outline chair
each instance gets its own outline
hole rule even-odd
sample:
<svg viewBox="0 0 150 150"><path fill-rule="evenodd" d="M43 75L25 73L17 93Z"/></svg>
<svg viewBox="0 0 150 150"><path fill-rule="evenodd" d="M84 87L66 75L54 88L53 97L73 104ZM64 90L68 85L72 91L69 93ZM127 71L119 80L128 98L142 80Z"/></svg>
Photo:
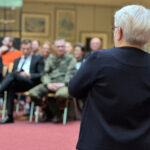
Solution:
<svg viewBox="0 0 150 150"><path fill-rule="evenodd" d="M2 73L3 79L5 77L8 71L8 66L4 65L3 64L3 69ZM2 98L2 103L0 103L0 106L4 107L3 106L3 100ZM2 111L3 113L3 110Z"/></svg>
<svg viewBox="0 0 150 150"><path fill-rule="evenodd" d="M8 71L8 66L4 65L3 64L3 69L2 73L3 77L5 77Z"/></svg>
<svg viewBox="0 0 150 150"><path fill-rule="evenodd" d="M35 114L34 111L35 102L33 100L31 103L30 113L29 122L32 122L33 114L34 112L35 116L35 123L38 123L39 115L39 106L36 106L35 110ZM50 97L55 97L55 94L54 93L50 93L49 96Z"/></svg>
<svg viewBox="0 0 150 150"><path fill-rule="evenodd" d="M9 66L9 67L5 65L3 65L3 74L2 72L3 78L8 74L6 73L11 73L13 68L14 63L10 63ZM2 119L6 118L5 117L6 110L7 96L7 91L4 91L4 99L2 105L2 109L3 107L2 112Z"/></svg>
<svg viewBox="0 0 150 150"><path fill-rule="evenodd" d="M2 112L2 119L4 119L6 111L6 105L7 97L7 93L5 90L4 95L4 99L2 99L3 101L1 104L2 109L1 114ZM7 74L8 70L8 66L4 65L3 64L3 69L2 73L3 79Z"/></svg>
<svg viewBox="0 0 150 150"><path fill-rule="evenodd" d="M14 63L12 63L14 62L10 63L8 68L8 72L11 73L13 69Z"/></svg>
<svg viewBox="0 0 150 150"><path fill-rule="evenodd" d="M66 124L67 120L68 106L69 101L70 103L70 98L73 100L74 106L75 111L76 119L78 118L78 112L77 103L75 98L68 97L67 99L66 97L65 106L63 109L63 122L62 122L64 126ZM29 122L32 122L33 114L34 110L34 106L35 104L32 100L31 104L30 115ZM36 106L35 115L35 122L38 123L39 110L39 106ZM46 96L51 97L55 97L55 94L54 93L50 93Z"/></svg>
<svg viewBox="0 0 150 150"><path fill-rule="evenodd" d="M27 90L26 92L17 92L16 94L18 95L16 107L16 113L17 115L19 111L20 101L21 96L23 95L29 98L29 94ZM34 107L35 103L32 101L31 103L30 114L29 118L29 122L32 122L33 115L34 111ZM39 110L39 106L36 106L35 117L35 122L38 123Z"/></svg>

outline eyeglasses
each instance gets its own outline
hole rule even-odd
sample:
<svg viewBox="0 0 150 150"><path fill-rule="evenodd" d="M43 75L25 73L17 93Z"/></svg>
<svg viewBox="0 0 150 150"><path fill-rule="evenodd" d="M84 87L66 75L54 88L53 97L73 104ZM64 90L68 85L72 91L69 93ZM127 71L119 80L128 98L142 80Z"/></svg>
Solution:
<svg viewBox="0 0 150 150"><path fill-rule="evenodd" d="M62 45L60 45L55 47L59 48L64 48L66 46Z"/></svg>
<svg viewBox="0 0 150 150"><path fill-rule="evenodd" d="M115 29L115 28L119 28L115 26L113 26L112 29L113 32Z"/></svg>

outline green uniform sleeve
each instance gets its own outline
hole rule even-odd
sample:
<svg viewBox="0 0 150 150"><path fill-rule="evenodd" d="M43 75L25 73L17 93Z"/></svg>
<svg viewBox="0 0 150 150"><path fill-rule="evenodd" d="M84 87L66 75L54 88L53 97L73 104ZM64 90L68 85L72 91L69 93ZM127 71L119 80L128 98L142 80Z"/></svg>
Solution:
<svg viewBox="0 0 150 150"><path fill-rule="evenodd" d="M45 63L44 73L43 74L41 78L41 80L43 84L47 84L51 82L51 77L50 76L52 64L51 58L48 58Z"/></svg>
<svg viewBox="0 0 150 150"><path fill-rule="evenodd" d="M76 62L75 58L71 58L70 61L70 63L69 63L67 71L65 77L65 83L67 86L70 80L76 72L77 71L76 68Z"/></svg>

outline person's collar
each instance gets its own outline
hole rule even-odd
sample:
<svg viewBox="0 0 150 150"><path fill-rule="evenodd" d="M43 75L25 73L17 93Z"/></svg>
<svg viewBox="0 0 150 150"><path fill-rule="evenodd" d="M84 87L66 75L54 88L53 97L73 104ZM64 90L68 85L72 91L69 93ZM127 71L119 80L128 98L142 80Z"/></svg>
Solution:
<svg viewBox="0 0 150 150"><path fill-rule="evenodd" d="M57 58L63 58L67 55L66 54L65 52L64 54L60 56L56 55Z"/></svg>
<svg viewBox="0 0 150 150"><path fill-rule="evenodd" d="M124 42L120 44L116 47L133 47L139 49L141 49L142 51L143 47L143 46L131 44L129 43Z"/></svg>
<svg viewBox="0 0 150 150"><path fill-rule="evenodd" d="M25 57L23 54L22 58L27 59L33 56L32 55L31 53L29 56L25 58Z"/></svg>

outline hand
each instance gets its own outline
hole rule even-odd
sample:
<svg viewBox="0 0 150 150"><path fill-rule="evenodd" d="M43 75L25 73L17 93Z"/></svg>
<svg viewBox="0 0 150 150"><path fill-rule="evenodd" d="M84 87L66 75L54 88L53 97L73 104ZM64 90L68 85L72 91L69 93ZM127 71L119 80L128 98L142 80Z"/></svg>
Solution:
<svg viewBox="0 0 150 150"><path fill-rule="evenodd" d="M48 83L47 86L48 89L55 92L56 91L60 88L66 85L63 83Z"/></svg>
<svg viewBox="0 0 150 150"><path fill-rule="evenodd" d="M4 45L0 47L0 54L8 51L10 49L6 46Z"/></svg>
<svg viewBox="0 0 150 150"><path fill-rule="evenodd" d="M30 74L28 74L24 71L20 72L19 71L19 75L24 76L28 78L30 77Z"/></svg>

